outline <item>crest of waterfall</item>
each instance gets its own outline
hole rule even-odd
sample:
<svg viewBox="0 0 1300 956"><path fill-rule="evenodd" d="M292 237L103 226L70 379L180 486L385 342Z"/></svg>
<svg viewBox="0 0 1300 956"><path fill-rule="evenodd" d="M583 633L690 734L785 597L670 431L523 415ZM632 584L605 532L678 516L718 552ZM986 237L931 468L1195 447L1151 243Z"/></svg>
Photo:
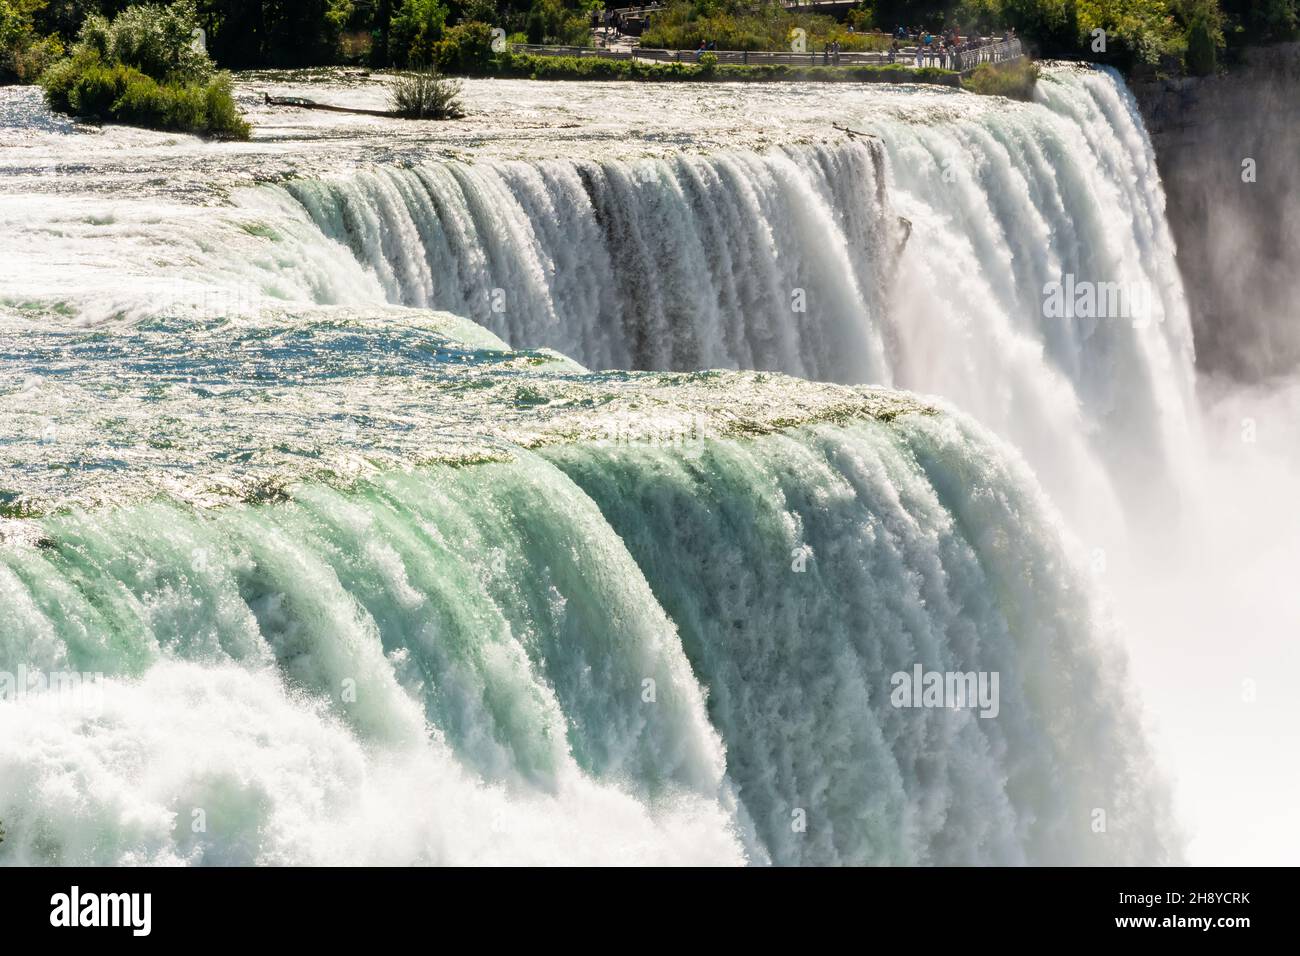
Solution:
<svg viewBox="0 0 1300 956"><path fill-rule="evenodd" d="M23 863L626 862L933 864L1169 862L1179 854L1122 675L1086 578L1063 548L1055 518L1016 458L962 419L909 411L894 420L819 426L756 439L562 445L500 462L384 473L344 490L316 484L294 485L290 500L204 510L164 499L40 518L37 541L0 547L0 594L8 611L0 659L7 671L102 673L102 683L56 700L34 693L0 706L0 810L9 831L2 858ZM891 702L891 674L914 668L1000 674L996 720L968 708L900 709ZM1094 831L1097 808L1109 815L1105 833Z"/></svg>
<svg viewBox="0 0 1300 956"><path fill-rule="evenodd" d="M1037 103L962 111L945 118L869 114L853 119L875 137L790 147L763 154L737 153L635 161L555 160L535 163L431 164L290 183L274 201L350 250L389 302L448 310L474 319L517 347L550 346L590 367L679 370L712 367L776 370L820 380L894 385L947 397L1023 449L1066 513L1104 541L1119 538L1128 519L1177 504L1198 455L1190 326L1151 146L1128 90L1111 71L1060 68L1044 74ZM1142 301L1141 315L1048 315L1047 288L1070 282L1125 290Z"/></svg>
<svg viewBox="0 0 1300 956"><path fill-rule="evenodd" d="M464 863L965 864L1178 862L1182 850L1109 621L1079 553L1109 543L1135 513L1178 498L1196 451L1188 322L1149 144L1123 83L1105 71L1049 69L1033 105L944 93L917 105L888 95L841 118L869 136L655 159L600 157L373 166L232 191L224 206L76 193L0 198L0 231L13 262L0 302L0 811L3 863ZM897 707L891 679L912 669L1000 675L996 719L968 707ZM1044 290L1065 278L1147 289L1145 320L1048 314ZM72 693L27 687L27 675L103 675Z"/></svg>

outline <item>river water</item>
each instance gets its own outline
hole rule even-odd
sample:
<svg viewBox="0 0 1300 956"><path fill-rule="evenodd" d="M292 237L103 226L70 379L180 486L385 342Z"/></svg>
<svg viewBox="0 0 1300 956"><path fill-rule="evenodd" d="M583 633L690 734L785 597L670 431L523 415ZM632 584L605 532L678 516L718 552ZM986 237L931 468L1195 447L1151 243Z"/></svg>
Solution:
<svg viewBox="0 0 1300 956"><path fill-rule="evenodd" d="M53 118L32 89L0 89L0 597L0 671L104 676L71 694L13 689L0 707L0 860L7 862L275 862L1154 863L1272 852L1288 823L1279 753L1296 734L1279 686L1297 527L1276 511L1296 473L1279 430L1294 400L1202 384L1154 156L1130 96L1112 73L1054 67L1029 105L928 88L467 82L465 119L437 124L269 107L264 93L382 109L385 79L324 72L243 75L237 93L255 128L251 143L231 144ZM889 678L913 667L1000 674L1000 711L896 708ZM1044 292L1065 279L1134 291L1135 313L1050 312ZM1244 839L1236 810L1246 798L1275 834ZM1264 428L1264 446L1237 433L1246 418Z"/></svg>

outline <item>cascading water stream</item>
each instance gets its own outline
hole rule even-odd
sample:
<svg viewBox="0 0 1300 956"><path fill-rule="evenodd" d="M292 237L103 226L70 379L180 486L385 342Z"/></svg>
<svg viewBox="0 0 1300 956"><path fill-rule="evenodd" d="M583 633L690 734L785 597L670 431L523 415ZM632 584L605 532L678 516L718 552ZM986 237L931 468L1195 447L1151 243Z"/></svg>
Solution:
<svg viewBox="0 0 1300 956"><path fill-rule="evenodd" d="M31 695L0 703L0 861L25 863L634 862L763 863L1166 863L1182 856L1102 605L1062 522L1106 542L1147 499L1135 471L1166 497L1194 449L1189 332L1148 145L1121 84L1106 72L1053 71L1033 106L952 98L844 117L877 137L660 159L428 162L241 188L218 210L59 197L34 221L29 207L0 204L0 223L17 241L0 314L0 360L17 374L0 396L8 436L0 467L0 672L103 672L97 692L69 701ZM893 706L890 676L912 668L1000 674L999 714ZM1150 289L1147 322L1045 315L1042 289L1065 275ZM798 381L779 374L940 394L954 407L892 392Z"/></svg>
<svg viewBox="0 0 1300 956"><path fill-rule="evenodd" d="M350 249L387 301L446 310L475 319L516 347L549 346L593 368L688 369L712 367L778 370L819 380L892 385L947 397L1023 449L1071 519L1096 529L1098 541L1119 540L1126 520L1178 500L1197 457L1190 328L1150 144L1122 80L1105 71L1059 69L1044 76L1037 105L1003 103L946 117L854 117L877 136L773 151L639 161L433 164L297 182L245 201L291 221L306 214L324 236ZM1123 289L1141 302L1141 315L1048 315L1044 289L1069 277L1071 282ZM312 279L327 286L321 301L345 301L362 284L345 275Z"/></svg>
<svg viewBox="0 0 1300 956"><path fill-rule="evenodd" d="M1161 862L1177 853L1138 732L1084 577L1061 548L1050 512L1012 458L962 421L912 411L893 421L821 427L744 441L704 439L679 447L563 444L513 461L384 474L344 490L297 484L289 502L200 510L164 501L42 518L39 543L0 550L0 590L10 614L1 651L8 668L107 674L104 688L50 714L39 695L0 710L0 811L15 836L3 851L17 862L439 862L560 860L851 863ZM890 704L890 674L920 665L935 671L998 671L1002 686L996 721L968 709L900 710ZM364 845L391 813L402 817L400 849L390 838ZM1107 834L1091 831L1095 806L1113 815ZM191 830L192 810L201 808L210 830Z"/></svg>

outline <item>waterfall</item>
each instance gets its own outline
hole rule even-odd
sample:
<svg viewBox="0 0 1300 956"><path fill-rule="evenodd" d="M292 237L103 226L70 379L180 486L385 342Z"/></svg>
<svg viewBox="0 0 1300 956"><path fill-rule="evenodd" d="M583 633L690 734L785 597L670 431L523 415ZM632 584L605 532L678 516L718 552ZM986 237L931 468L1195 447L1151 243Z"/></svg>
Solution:
<svg viewBox="0 0 1300 956"><path fill-rule="evenodd" d="M1126 520L1175 501L1196 460L1191 332L1151 146L1127 88L1113 71L1061 68L1044 74L1037 104L970 103L981 98L951 94L959 108L937 123L932 110L857 116L853 123L876 136L748 153L622 161L556 160L536 163L434 164L294 182L258 199L284 216L307 216L323 235L349 249L389 302L442 309L473 318L516 347L550 346L591 368L688 369L711 367L775 370L820 380L894 385L949 398L1025 451L1066 513L1117 537ZM1072 282L1134 290L1144 306L1141 315L1047 315L1045 289L1069 276Z"/></svg>
<svg viewBox="0 0 1300 956"><path fill-rule="evenodd" d="M1182 860L1182 848L1107 608L1084 556L1122 540L1130 524L1193 495L1198 456L1190 331L1150 146L1124 84L1106 70L1054 68L1027 105L950 92L855 101L841 119L858 133L788 137L780 147L649 158L446 161L341 169L230 191L213 204L81 194L0 199L0 230L12 268L0 284L0 607L0 863L192 863L1156 864ZM1049 290L1081 283L1141 290L1140 316L1050 309ZM921 698L925 674L997 679L995 706ZM916 697L894 695L916 673Z"/></svg>
<svg viewBox="0 0 1300 956"><path fill-rule="evenodd" d="M1050 510L1015 457L962 418L910 412L889 420L815 426L756 439L567 444L497 462L379 474L346 490L310 483L293 487L290 501L203 511L163 500L39 518L39 542L0 548L0 591L9 617L0 651L8 671L103 673L103 682L54 704L36 692L0 707L0 814L11 833L0 854L22 863L618 862L935 863L1165 862L1178 854L1088 582L1064 548ZM890 702L890 674L920 665L932 670L998 672L1001 690L996 721L972 709L899 709ZM1095 810L1110 814L1107 833L1093 832Z"/></svg>
<svg viewBox="0 0 1300 956"><path fill-rule="evenodd" d="M299 181L284 187L327 236L346 245L378 279L389 301L472 317L515 346L549 346L593 368L687 369L713 367L777 370L822 380L881 381L889 376L875 319L880 316L891 252L901 241L899 226L885 207L879 150L856 145L633 162L556 161L475 165L431 164L411 169L382 168L341 179Z"/></svg>

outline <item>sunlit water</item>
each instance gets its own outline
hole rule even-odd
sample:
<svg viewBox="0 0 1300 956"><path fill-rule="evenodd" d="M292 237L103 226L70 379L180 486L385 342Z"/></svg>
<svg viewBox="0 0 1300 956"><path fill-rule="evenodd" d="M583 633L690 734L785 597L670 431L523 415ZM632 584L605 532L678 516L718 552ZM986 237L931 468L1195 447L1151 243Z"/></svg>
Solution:
<svg viewBox="0 0 1300 956"><path fill-rule="evenodd" d="M263 106L265 92L382 109L383 77L249 75L238 88L256 135L245 145L74 124L48 115L33 90L0 89L0 369L0 591L10 611L0 637L0 667L104 671L107 692L50 713L31 699L0 706L0 810L8 862L1166 862L1183 852L1161 792L1163 770L1197 784L1180 792L1205 855L1223 859L1237 823L1211 817L1240 791L1194 772L1196 704L1278 664L1271 606L1255 653L1181 676L1168 672L1182 638L1211 660L1218 645L1190 614L1175 624L1129 576L1174 602L1221 567L1171 570L1151 557L1203 536L1211 489L1187 317L1151 150L1126 91L1104 72L1056 70L1032 106L925 88L468 82L466 119L433 125ZM891 708L888 674L920 661L930 668L1002 672L1002 715ZM1042 286L1064 274L1143 287L1150 309L1139 321L1045 317ZM1102 594L1118 591L1139 679L1125 675ZM1221 753L1285 746L1227 719ZM1136 686L1156 705L1164 768L1144 746ZM1212 618L1231 618L1242 597L1223 597ZM195 808L217 821L204 833L189 826ZM1267 488L1293 474L1283 455ZM1286 726L1277 699L1258 708Z"/></svg>

